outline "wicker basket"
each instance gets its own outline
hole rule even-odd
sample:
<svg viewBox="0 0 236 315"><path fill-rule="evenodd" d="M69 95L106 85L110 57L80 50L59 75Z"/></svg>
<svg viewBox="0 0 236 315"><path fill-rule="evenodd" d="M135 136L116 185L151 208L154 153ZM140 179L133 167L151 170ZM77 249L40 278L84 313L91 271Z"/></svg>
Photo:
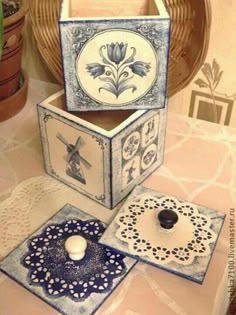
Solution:
<svg viewBox="0 0 236 315"><path fill-rule="evenodd" d="M209 0L164 0L168 11L171 17L172 24L171 37L171 45L168 76L168 95L172 96L189 84L204 62L208 49L211 18L211 9ZM50 70L58 82L62 84L63 82L62 68L58 30L58 22L61 0L30 0L30 11L32 22L33 32L36 39L39 50Z"/></svg>

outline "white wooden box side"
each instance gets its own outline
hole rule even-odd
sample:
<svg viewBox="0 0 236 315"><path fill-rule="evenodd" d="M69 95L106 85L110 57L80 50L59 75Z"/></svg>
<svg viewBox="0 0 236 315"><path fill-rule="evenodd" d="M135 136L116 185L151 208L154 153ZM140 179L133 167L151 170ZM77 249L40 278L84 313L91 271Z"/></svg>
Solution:
<svg viewBox="0 0 236 315"><path fill-rule="evenodd" d="M72 121L84 127L100 134L108 138L112 138L122 130L126 128L135 121L139 118L144 115L149 111L147 110L137 110L126 119L120 124L114 128L112 130L108 131L100 127L81 118L76 116L72 113L70 113L62 109L50 104L52 102L63 95L64 94L64 90L60 90L60 91L39 103L38 106L49 110L58 114L59 115L64 117L71 121ZM111 118L113 116L112 115L116 115L117 113L111 111ZM151 110L152 113L155 110ZM97 114L101 114L101 111L100 113Z"/></svg>
<svg viewBox="0 0 236 315"><path fill-rule="evenodd" d="M47 104L43 106L38 104L38 113L39 121L45 168L46 172L53 177L99 203L109 208L111 207L111 164L110 155L111 139L102 135L79 123L78 120L72 119L73 115L66 116L64 111L60 110L55 110L55 106ZM86 142L87 148L86 160L88 159L91 165L91 171L89 177L91 179L84 184L70 177L67 172L67 164L62 159L67 155L66 148L61 146L60 152L54 148L58 148L59 142L57 138L57 133L61 133L64 139L73 138L73 144L80 136L87 138ZM95 154L94 147L90 147L87 141L88 141L92 143L98 153ZM93 176L94 171L96 175L96 179L99 183L94 183ZM52 129L51 124L57 124L57 128Z"/></svg>
<svg viewBox="0 0 236 315"><path fill-rule="evenodd" d="M127 128L115 136L111 144L112 158L112 207L116 206L118 202L124 198L137 184L139 184L153 172L157 168L162 165L164 159L165 137L166 129L167 107L165 109L155 110L147 112L143 117L134 122ZM125 142L133 135L138 132L141 134L140 142L142 142L142 131L146 123L150 121L150 119L155 118L159 113L158 124L158 130L156 136L145 146L140 145L140 146L136 153L129 159L125 160L124 157ZM157 149L156 157L153 163L146 169L142 171L142 158L149 148L156 147L156 151ZM132 167L132 162L137 168L136 164L140 162L138 171L138 175L127 185L124 183L126 179L127 174L126 173L129 167Z"/></svg>

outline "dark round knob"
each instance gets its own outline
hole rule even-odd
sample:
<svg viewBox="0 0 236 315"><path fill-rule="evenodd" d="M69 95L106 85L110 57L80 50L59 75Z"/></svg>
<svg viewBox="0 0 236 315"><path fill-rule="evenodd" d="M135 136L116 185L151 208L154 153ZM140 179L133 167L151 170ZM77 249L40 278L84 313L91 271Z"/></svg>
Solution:
<svg viewBox="0 0 236 315"><path fill-rule="evenodd" d="M178 215L174 211L170 210L163 210L159 212L158 217L158 218L160 222L161 227L165 229L169 229L173 228L173 226L177 223L178 219Z"/></svg>

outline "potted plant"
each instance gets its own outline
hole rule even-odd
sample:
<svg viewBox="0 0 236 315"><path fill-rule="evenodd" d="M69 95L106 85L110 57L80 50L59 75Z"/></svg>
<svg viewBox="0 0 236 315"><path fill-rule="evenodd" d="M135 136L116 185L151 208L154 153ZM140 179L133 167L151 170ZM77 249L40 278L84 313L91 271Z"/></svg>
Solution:
<svg viewBox="0 0 236 315"><path fill-rule="evenodd" d="M28 3L22 0L0 0L0 122L8 119L18 113L24 106L26 102L27 95L28 79L25 73L21 69L21 65L23 42L23 32L25 17L28 10Z"/></svg>

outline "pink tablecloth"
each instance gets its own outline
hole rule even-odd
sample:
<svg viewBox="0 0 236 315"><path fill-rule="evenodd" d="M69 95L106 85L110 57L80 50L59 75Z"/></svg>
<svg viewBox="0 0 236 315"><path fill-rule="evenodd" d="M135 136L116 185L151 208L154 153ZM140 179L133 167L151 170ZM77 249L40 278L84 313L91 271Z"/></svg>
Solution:
<svg viewBox="0 0 236 315"><path fill-rule="evenodd" d="M168 119L165 160L165 164L144 182L145 186L227 213L227 217L205 280L203 285L196 284L171 274L140 263L134 269L103 305L96 314L103 315L113 314L120 315L224 315L228 304L228 271L227 267L229 246L229 229L230 209L236 207L236 129L220 126L170 113ZM117 209L111 211L106 209L44 174L35 104L58 89L56 85L51 85L38 81L31 80L28 102L24 110L12 119L0 124L0 203L0 220L1 224L0 235L0 258L4 257L23 240L55 213L66 203L70 203L108 223L115 214ZM0 274L0 315L31 315L58 314L55 310L39 299L2 274Z"/></svg>

